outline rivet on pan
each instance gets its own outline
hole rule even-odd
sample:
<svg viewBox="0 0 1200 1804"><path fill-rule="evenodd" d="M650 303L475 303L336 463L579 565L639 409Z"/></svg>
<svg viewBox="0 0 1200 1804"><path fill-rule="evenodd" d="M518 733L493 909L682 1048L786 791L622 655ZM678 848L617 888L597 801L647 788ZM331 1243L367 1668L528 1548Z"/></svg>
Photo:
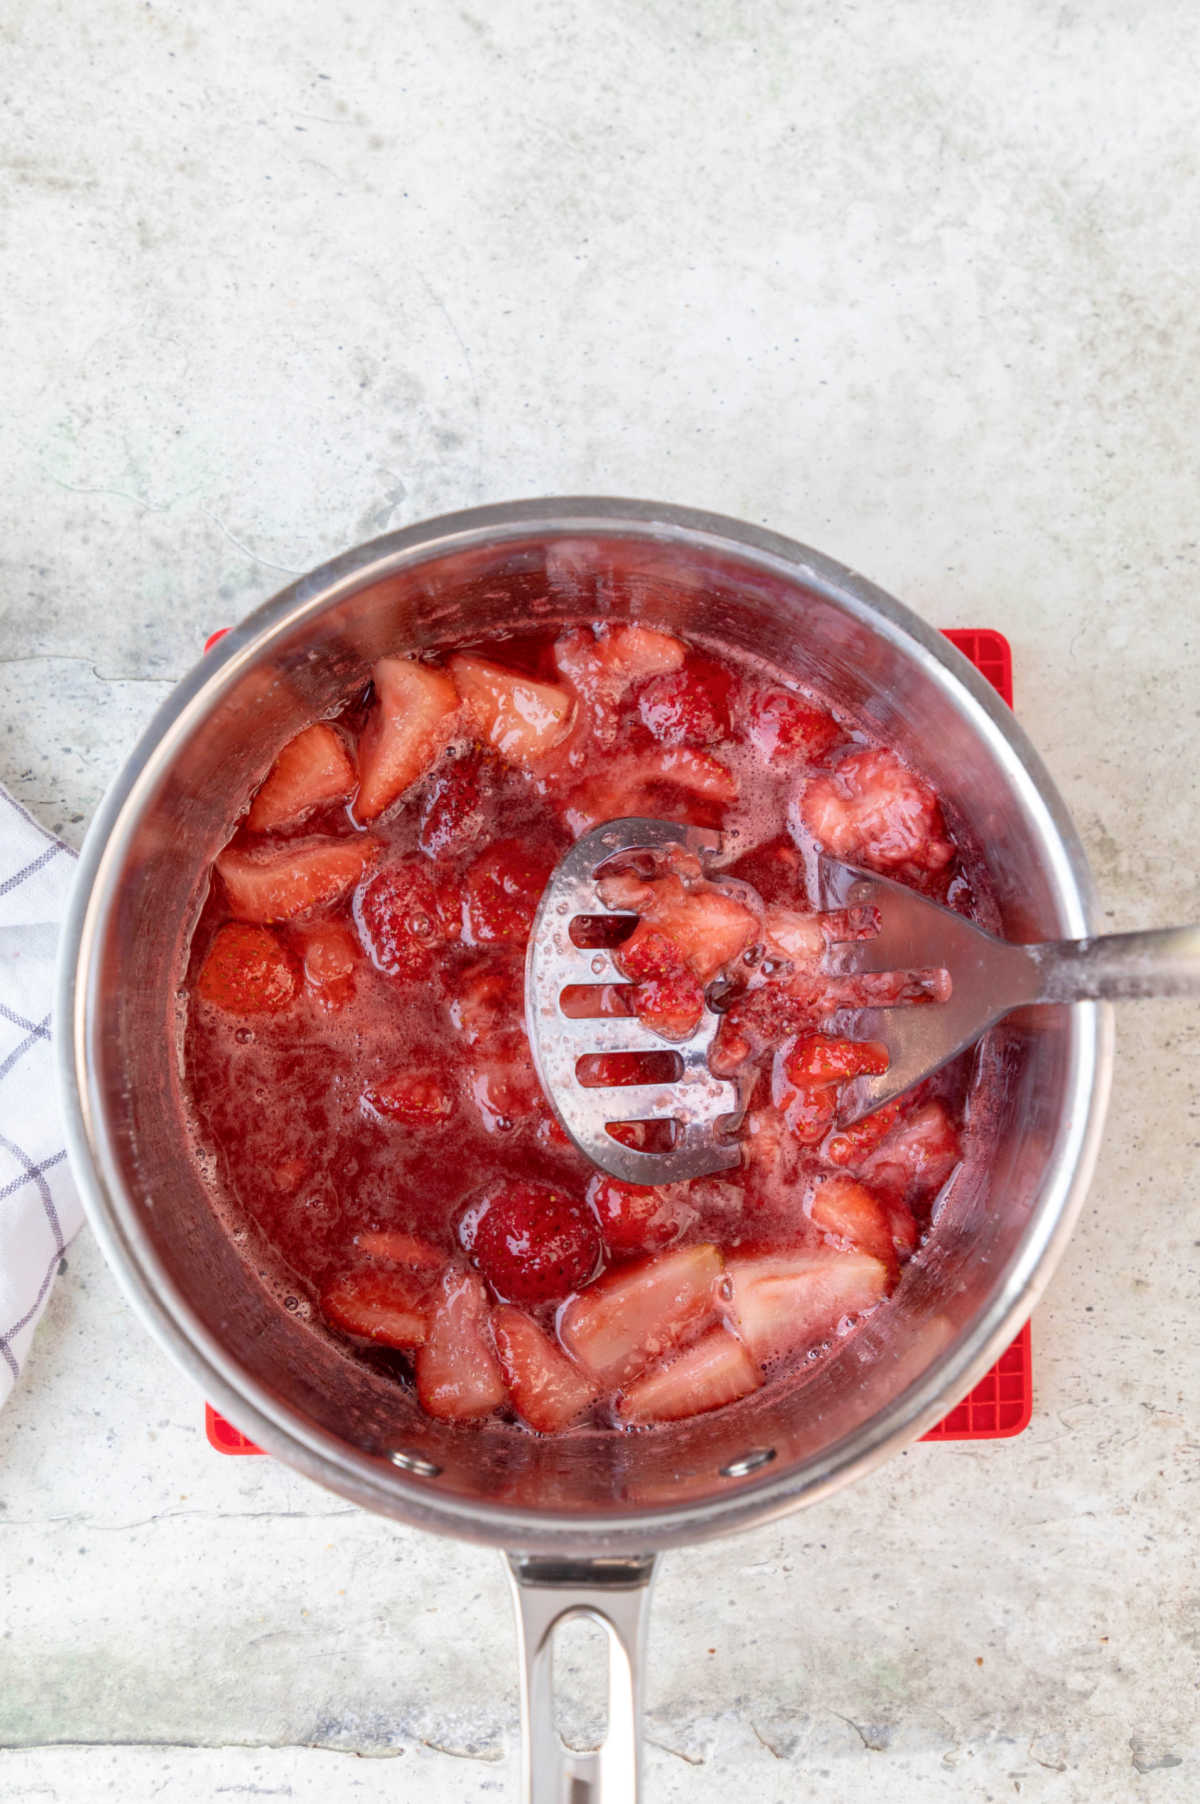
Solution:
<svg viewBox="0 0 1200 1804"><path fill-rule="evenodd" d="M746 1476L768 1464L776 1457L776 1450L772 1448L750 1450L739 1458L732 1461L720 1469L719 1476L734 1478Z"/></svg>
<svg viewBox="0 0 1200 1804"><path fill-rule="evenodd" d="M389 1456L392 1463L402 1470L417 1476L435 1478L441 1474L443 1468L419 1455L405 1451L394 1451Z"/></svg>

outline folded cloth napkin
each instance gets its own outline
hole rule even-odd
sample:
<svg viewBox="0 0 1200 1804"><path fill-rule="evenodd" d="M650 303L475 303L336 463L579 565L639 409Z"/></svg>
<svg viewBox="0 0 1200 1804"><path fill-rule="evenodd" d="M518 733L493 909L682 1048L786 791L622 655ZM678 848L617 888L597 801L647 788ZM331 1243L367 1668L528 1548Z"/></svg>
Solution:
<svg viewBox="0 0 1200 1804"><path fill-rule="evenodd" d="M81 1225L82 1212L65 1153L51 1040L51 1024L57 943L74 869L74 855L65 844L43 829L0 787L0 1406L6 1399L17 1377L65 1250Z"/></svg>

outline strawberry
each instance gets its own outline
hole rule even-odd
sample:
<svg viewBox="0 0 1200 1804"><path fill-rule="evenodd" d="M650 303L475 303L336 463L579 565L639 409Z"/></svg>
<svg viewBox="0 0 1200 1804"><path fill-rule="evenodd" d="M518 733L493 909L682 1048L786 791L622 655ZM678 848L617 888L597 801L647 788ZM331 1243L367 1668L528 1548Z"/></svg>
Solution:
<svg viewBox="0 0 1200 1804"><path fill-rule="evenodd" d="M617 1413L622 1420L637 1425L685 1418L726 1405L762 1386L762 1373L742 1342L725 1327L718 1326L708 1331L698 1342L630 1384L617 1400Z"/></svg>
<svg viewBox="0 0 1200 1804"><path fill-rule="evenodd" d="M836 857L866 864L881 871L908 870L919 874L941 871L954 855L935 793L889 750L865 749L847 756L830 775L813 778L804 790L801 807L804 822L824 849Z"/></svg>
<svg viewBox="0 0 1200 1804"><path fill-rule="evenodd" d="M704 1007L703 991L675 943L641 921L630 938L620 949L617 960L626 975L635 980L629 998L634 1012L653 1031L668 1039L684 1040L694 1033L702 1018Z"/></svg>
<svg viewBox="0 0 1200 1804"><path fill-rule="evenodd" d="M485 742L510 763L528 767L534 765L558 743L568 729L572 698L564 688L537 681L519 672L478 657L461 655L450 658L449 667L458 691Z"/></svg>
<svg viewBox="0 0 1200 1804"><path fill-rule="evenodd" d="M467 1085L468 1093L478 1110L483 1125L488 1132L509 1132L535 1115L540 1116L544 1106L543 1094L535 1072L527 1038L522 1031L512 1030L490 1036L475 1049Z"/></svg>
<svg viewBox="0 0 1200 1804"><path fill-rule="evenodd" d="M727 1262L723 1298L730 1320L753 1356L763 1363L816 1346L834 1336L844 1318L862 1315L888 1293L889 1277L887 1264L864 1251L845 1253L798 1254L782 1253L756 1257L731 1257Z"/></svg>
<svg viewBox="0 0 1200 1804"><path fill-rule="evenodd" d="M919 1228L915 1216L905 1203L893 1198L887 1204L887 1215L893 1248L901 1261L907 1260L915 1250L919 1239Z"/></svg>
<svg viewBox="0 0 1200 1804"><path fill-rule="evenodd" d="M461 911L454 884L433 871L423 857L409 856L377 872L354 899L354 915L362 945L378 969L390 976L412 981L430 975L439 952L460 935Z"/></svg>
<svg viewBox="0 0 1200 1804"><path fill-rule="evenodd" d="M444 672L406 657L384 657L372 668L375 702L359 742L359 787L354 809L359 820L373 820L428 770L455 730L459 697L454 684Z"/></svg>
<svg viewBox="0 0 1200 1804"><path fill-rule="evenodd" d="M588 1201L595 1212L609 1252L620 1254L655 1251L667 1245L678 1236L680 1229L675 1212L658 1189L629 1184L599 1172L590 1179L587 1193Z"/></svg>
<svg viewBox="0 0 1200 1804"><path fill-rule="evenodd" d="M795 977L767 981L736 998L727 1010L721 1033L739 1034L752 1046L762 1047L776 1044L799 1032L812 1028L827 1011L824 1006L823 985L802 975Z"/></svg>
<svg viewBox="0 0 1200 1804"><path fill-rule="evenodd" d="M600 1239L595 1220L585 1206L558 1188L525 1180L500 1180L464 1216L462 1236L474 1260L501 1300L533 1303L563 1298L589 1281L600 1259Z"/></svg>
<svg viewBox="0 0 1200 1804"><path fill-rule="evenodd" d="M892 1202L921 1202L940 1190L961 1158L960 1138L943 1104L933 1100L920 1107L892 1131L859 1166L860 1177Z"/></svg>
<svg viewBox="0 0 1200 1804"><path fill-rule="evenodd" d="M556 641L554 653L557 670L586 701L616 703L633 683L680 669L687 655L683 643L674 637L640 625L622 625L602 630L597 637L587 628L570 628Z"/></svg>
<svg viewBox="0 0 1200 1804"><path fill-rule="evenodd" d="M627 873L602 879L597 890L608 907L630 910L640 916L637 928L617 952L617 959L628 976L662 974L658 972L638 972L630 961L638 956L639 938L653 933L670 941L693 973L704 985L755 940L760 926L756 915L742 899L703 879L686 882L675 872L648 879Z"/></svg>
<svg viewBox="0 0 1200 1804"><path fill-rule="evenodd" d="M542 893L553 872L555 861L552 851L532 847L517 838L494 841L474 862L465 876L468 944L503 941L521 946L526 942Z"/></svg>
<svg viewBox="0 0 1200 1804"><path fill-rule="evenodd" d="M300 941L305 985L319 1006L327 1010L339 1009L352 999L355 991L355 973L361 954L356 940L347 928L335 922L327 922L311 927L300 936Z"/></svg>
<svg viewBox="0 0 1200 1804"><path fill-rule="evenodd" d="M445 1255L430 1242L401 1230L383 1229L362 1232L355 1236L354 1243L359 1250L372 1258L381 1259L405 1266L416 1272L428 1273L441 1271L447 1263Z"/></svg>
<svg viewBox="0 0 1200 1804"><path fill-rule="evenodd" d="M806 884L803 857L795 843L786 835L780 835L753 848L728 868L730 876L751 886L765 904L794 905L805 900Z"/></svg>
<svg viewBox="0 0 1200 1804"><path fill-rule="evenodd" d="M877 1042L859 1042L817 1034L810 1034L796 1040L783 1056L783 1068L789 1080L798 1087L830 1084L864 1075L879 1075L887 1070L889 1061L886 1048Z"/></svg>
<svg viewBox="0 0 1200 1804"><path fill-rule="evenodd" d="M825 952L826 938L817 916L775 905L764 908L761 929L766 957L773 960L783 960L802 971L816 971Z"/></svg>
<svg viewBox="0 0 1200 1804"><path fill-rule="evenodd" d="M707 1327L716 1314L715 1288L722 1269L721 1253L714 1245L701 1243L662 1252L606 1275L569 1301L560 1318L560 1334L567 1351L603 1384L621 1384Z"/></svg>
<svg viewBox="0 0 1200 1804"><path fill-rule="evenodd" d="M489 1334L489 1306L483 1282L476 1273L451 1266L443 1275L433 1292L427 1335L415 1361L418 1402L428 1414L440 1420L455 1422L476 1419L499 1407L506 1399L504 1381Z"/></svg>
<svg viewBox="0 0 1200 1804"><path fill-rule="evenodd" d="M810 1204L811 1219L824 1235L838 1243L858 1248L891 1267L894 1262L891 1227L886 1210L879 1200L854 1179L840 1176L825 1180L817 1185Z"/></svg>
<svg viewBox="0 0 1200 1804"><path fill-rule="evenodd" d="M266 832L294 824L318 806L348 798L355 788L354 766L340 735L329 725L320 721L301 732L284 746L251 804L246 823L252 832Z"/></svg>
<svg viewBox="0 0 1200 1804"><path fill-rule="evenodd" d="M756 690L750 702L750 740L764 764L794 760L807 762L819 759L847 736L830 715L787 690L773 688Z"/></svg>
<svg viewBox="0 0 1200 1804"><path fill-rule="evenodd" d="M483 806L484 760L475 751L462 754L446 762L436 774L423 804L418 844L427 856L434 859L459 857L482 836L485 823Z"/></svg>
<svg viewBox="0 0 1200 1804"><path fill-rule="evenodd" d="M524 1421L538 1433L556 1433L570 1426L582 1416L596 1399L596 1387L565 1355L523 1310L502 1304L493 1311L492 1326L496 1347L512 1404Z"/></svg>
<svg viewBox="0 0 1200 1804"><path fill-rule="evenodd" d="M519 961L508 951L499 951L483 958L458 976L456 992L450 1002L449 1010L452 1022L471 1046L486 1041L499 1030L523 1020L523 972Z"/></svg>
<svg viewBox="0 0 1200 1804"><path fill-rule="evenodd" d="M454 1112L455 1102L453 1090L447 1080L435 1072L405 1070L389 1078L368 1084L362 1094L362 1104L370 1114L414 1128L432 1128L442 1126Z"/></svg>
<svg viewBox="0 0 1200 1804"><path fill-rule="evenodd" d="M834 1124L837 1110L837 1092L833 1085L799 1086L791 1091L777 1092L776 1099L783 1112L788 1128L801 1146L818 1146Z"/></svg>
<svg viewBox="0 0 1200 1804"><path fill-rule="evenodd" d="M662 815L692 824L705 825L739 794L736 779L720 761L707 752L679 747L661 748L612 760L605 768L571 790L563 804L563 817L573 836L579 836L601 822L625 816Z"/></svg>
<svg viewBox="0 0 1200 1804"><path fill-rule="evenodd" d="M730 736L733 676L723 665L702 657L690 657L679 670L654 677L643 686L638 697L638 709L643 723L660 743L672 746L708 746Z"/></svg>
<svg viewBox="0 0 1200 1804"><path fill-rule="evenodd" d="M233 922L224 924L216 934L194 983L196 995L230 1013L241 1015L277 1012L291 1004L298 990L298 977L294 959L270 929Z"/></svg>
<svg viewBox="0 0 1200 1804"><path fill-rule="evenodd" d="M243 850L225 849L214 862L224 885L232 913L241 920L268 923L292 919L339 901L359 880L379 852L379 843L365 834L346 839L308 838Z"/></svg>
<svg viewBox="0 0 1200 1804"><path fill-rule="evenodd" d="M409 1273L366 1270L349 1274L324 1292L320 1304L327 1319L343 1332L406 1351L422 1347L428 1335L427 1281Z"/></svg>
<svg viewBox="0 0 1200 1804"><path fill-rule="evenodd" d="M895 1100L874 1111L832 1137L826 1150L826 1155L830 1162L839 1166L854 1166L874 1150L886 1136L899 1116L901 1105L900 1100Z"/></svg>

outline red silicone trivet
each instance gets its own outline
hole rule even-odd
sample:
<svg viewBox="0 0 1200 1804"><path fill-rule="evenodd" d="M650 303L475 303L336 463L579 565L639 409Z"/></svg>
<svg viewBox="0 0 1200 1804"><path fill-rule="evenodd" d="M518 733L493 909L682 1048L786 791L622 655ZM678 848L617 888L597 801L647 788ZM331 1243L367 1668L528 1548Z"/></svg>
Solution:
<svg viewBox="0 0 1200 1804"><path fill-rule="evenodd" d="M931 1441L955 1441L1014 1437L1027 1427L1032 1415L1033 1391L1030 1325L1028 1321L995 1365L960 1404L922 1438ZM946 629L945 636L971 661L1010 707L1013 701L1011 648L1005 636L992 629ZM225 1455L260 1454L261 1450L207 1403L204 1428L211 1447ZM205 642L205 652L216 644L228 629L219 629Z"/></svg>

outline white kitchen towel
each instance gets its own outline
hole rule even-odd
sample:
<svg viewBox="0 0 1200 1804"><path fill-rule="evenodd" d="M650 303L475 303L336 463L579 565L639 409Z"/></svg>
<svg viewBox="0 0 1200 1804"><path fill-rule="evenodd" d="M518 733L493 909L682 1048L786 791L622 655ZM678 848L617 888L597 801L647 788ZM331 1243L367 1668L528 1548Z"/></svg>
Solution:
<svg viewBox="0 0 1200 1804"><path fill-rule="evenodd" d="M41 826L0 787L0 1406L15 1383L65 1250L81 1226L82 1212L65 1151L51 1041L51 1027L57 943L74 870L74 853Z"/></svg>

